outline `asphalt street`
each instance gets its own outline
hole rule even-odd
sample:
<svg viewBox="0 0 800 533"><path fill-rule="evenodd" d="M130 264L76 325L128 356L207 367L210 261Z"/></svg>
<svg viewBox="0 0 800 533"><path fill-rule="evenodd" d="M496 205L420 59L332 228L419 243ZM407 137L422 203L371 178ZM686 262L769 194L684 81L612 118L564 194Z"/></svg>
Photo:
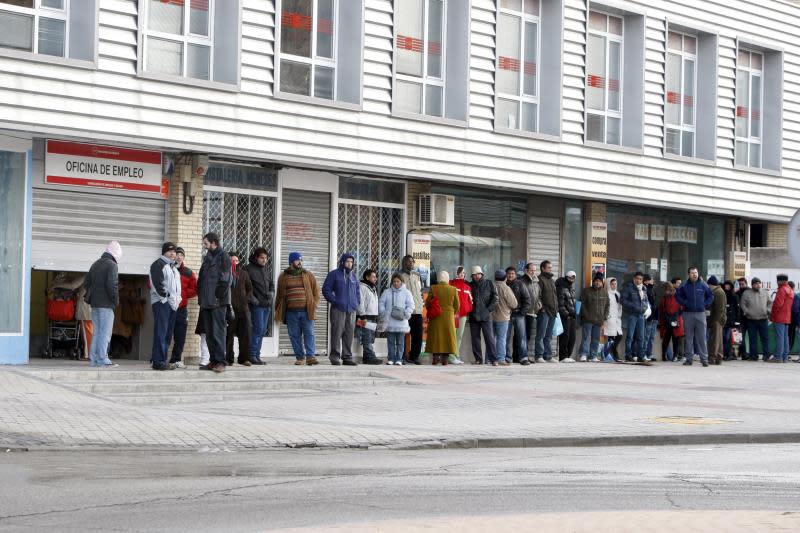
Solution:
<svg viewBox="0 0 800 533"><path fill-rule="evenodd" d="M4 453L0 458L0 532L57 531L206 531L247 532L299 528L309 531L331 530L390 531L431 529L469 531L526 529L544 531L705 531L709 530L744 531L798 530L800 522L800 445L724 445L720 446L383 451L371 450L297 450L240 452L212 449L191 453L100 451ZM753 521L755 529L743 527Z"/></svg>

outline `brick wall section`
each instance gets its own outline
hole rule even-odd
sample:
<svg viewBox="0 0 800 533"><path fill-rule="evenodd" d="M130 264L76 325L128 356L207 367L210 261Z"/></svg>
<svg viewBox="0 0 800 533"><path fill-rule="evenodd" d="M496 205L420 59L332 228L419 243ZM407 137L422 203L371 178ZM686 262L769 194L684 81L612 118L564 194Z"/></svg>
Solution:
<svg viewBox="0 0 800 533"><path fill-rule="evenodd" d="M183 213L183 187L176 168L176 172L172 178L168 206L168 238L186 251L186 265L198 275L202 259L202 247L203 225L202 221L203 205L203 179L195 176L195 196L193 212L189 215ZM184 363L189 364L197 364L199 357L199 337L193 333L200 313L196 298L189 301L189 324L184 352Z"/></svg>
<svg viewBox="0 0 800 533"><path fill-rule="evenodd" d="M766 247L771 248L787 248L788 224L769 223L767 226L767 238Z"/></svg>
<svg viewBox="0 0 800 533"><path fill-rule="evenodd" d="M587 202L585 206L585 213L586 221L591 222L607 222L607 207L605 203L597 202Z"/></svg>

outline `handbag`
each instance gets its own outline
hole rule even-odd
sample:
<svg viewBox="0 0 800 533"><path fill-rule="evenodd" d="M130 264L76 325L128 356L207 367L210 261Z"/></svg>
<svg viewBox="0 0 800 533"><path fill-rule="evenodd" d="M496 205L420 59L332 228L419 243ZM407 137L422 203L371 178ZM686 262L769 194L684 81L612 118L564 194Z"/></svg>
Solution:
<svg viewBox="0 0 800 533"><path fill-rule="evenodd" d="M441 304L438 297L433 293L426 304L427 312L427 317L429 320L437 317L441 315L442 311Z"/></svg>
<svg viewBox="0 0 800 533"><path fill-rule="evenodd" d="M406 320L405 313L405 308L395 306L395 294L393 290L392 295L392 307L390 313L391 318L397 320Z"/></svg>

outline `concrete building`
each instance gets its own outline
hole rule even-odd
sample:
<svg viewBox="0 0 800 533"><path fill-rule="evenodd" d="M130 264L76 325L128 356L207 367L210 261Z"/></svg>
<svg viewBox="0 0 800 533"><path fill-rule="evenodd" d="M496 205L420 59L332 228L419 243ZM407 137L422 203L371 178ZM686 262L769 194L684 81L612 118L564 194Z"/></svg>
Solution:
<svg viewBox="0 0 800 533"><path fill-rule="evenodd" d="M176 241L186 249L188 265L199 268L203 232L220 231L225 248L246 255L255 245L266 245L276 278L290 250L301 250L310 269L322 277L344 249L355 253L359 268L378 268L384 287L405 251L408 232L431 234L431 270L478 264L488 269L551 258L558 272L600 269L618 277L637 268L664 280L698 264L703 275L730 276L749 260L749 221L784 225L800 205L800 45L797 28L800 5L786 1L393 0L0 0L0 350L0 363L25 363L50 336L44 312L46 288L56 271L85 272L109 239L120 240L125 254L119 268L134 301L163 240ZM121 324L119 349L135 358L149 359L147 316L142 324ZM290 348L282 327L274 326L264 350L270 356ZM318 320L319 348L326 346L326 320ZM194 340L186 355L197 354Z"/></svg>

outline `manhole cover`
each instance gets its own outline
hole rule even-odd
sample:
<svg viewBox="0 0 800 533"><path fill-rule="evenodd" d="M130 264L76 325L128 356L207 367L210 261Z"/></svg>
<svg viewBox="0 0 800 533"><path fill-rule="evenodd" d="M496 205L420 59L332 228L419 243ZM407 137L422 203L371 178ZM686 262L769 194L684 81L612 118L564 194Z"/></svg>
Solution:
<svg viewBox="0 0 800 533"><path fill-rule="evenodd" d="M659 417L652 419L656 422L660 423L684 425L714 425L734 423L738 423L738 420L720 419L697 417L671 416L673 417Z"/></svg>

